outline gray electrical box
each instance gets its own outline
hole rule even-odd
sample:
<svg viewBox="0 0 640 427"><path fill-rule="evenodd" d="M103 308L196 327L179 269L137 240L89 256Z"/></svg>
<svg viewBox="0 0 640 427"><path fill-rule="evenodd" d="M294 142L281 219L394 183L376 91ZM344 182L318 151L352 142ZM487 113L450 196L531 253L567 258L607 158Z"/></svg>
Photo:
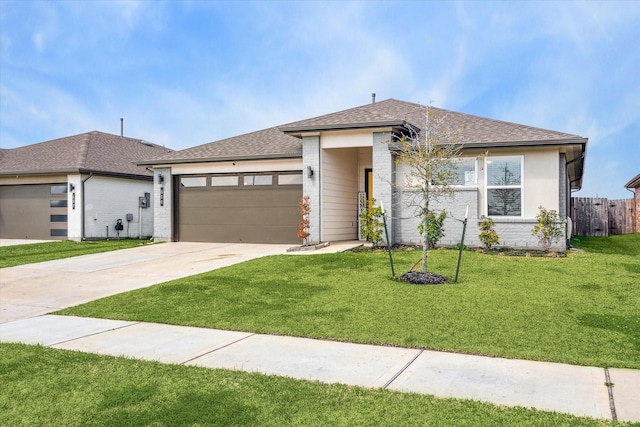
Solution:
<svg viewBox="0 0 640 427"><path fill-rule="evenodd" d="M144 196L140 197L139 198L139 206L142 208L146 208L150 207L150 193L146 192L145 191Z"/></svg>
<svg viewBox="0 0 640 427"><path fill-rule="evenodd" d="M133 214L131 213L127 213L126 216L126 220L129 221L133 221Z"/></svg>

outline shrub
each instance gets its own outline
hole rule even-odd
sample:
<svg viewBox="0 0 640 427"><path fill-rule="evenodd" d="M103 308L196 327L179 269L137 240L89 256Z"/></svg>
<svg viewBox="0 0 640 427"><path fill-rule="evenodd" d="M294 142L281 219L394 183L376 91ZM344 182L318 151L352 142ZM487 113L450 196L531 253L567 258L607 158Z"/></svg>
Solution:
<svg viewBox="0 0 640 427"><path fill-rule="evenodd" d="M436 216L433 211L429 211L427 215L427 237L428 245L429 249L434 249L439 241L444 235L444 221L447 215L445 211L440 212L440 214ZM424 223L421 222L418 226L419 232L422 235L424 235Z"/></svg>
<svg viewBox="0 0 640 427"><path fill-rule="evenodd" d="M309 242L307 240L310 234L309 229L310 225L309 216L311 209L309 201L309 196L302 196L298 205L299 212L301 215L301 219L298 230L297 237L303 241L303 246Z"/></svg>
<svg viewBox="0 0 640 427"><path fill-rule="evenodd" d="M488 250L492 249L493 246L499 244L499 237L497 233L494 228L494 221L490 218L482 216L478 222L478 225L480 229L479 238L484 248Z"/></svg>
<svg viewBox="0 0 640 427"><path fill-rule="evenodd" d="M384 224L382 220L382 208L374 206L376 200L372 199L370 204L362 211L360 216L361 222L361 234L364 239L376 246L380 246L383 241L382 235Z"/></svg>
<svg viewBox="0 0 640 427"><path fill-rule="evenodd" d="M539 206L539 212L536 217L537 222L533 228L532 235L537 237L539 246L548 251L553 243L559 241L564 235L564 224L560 219L558 212L554 210L546 210L543 206Z"/></svg>

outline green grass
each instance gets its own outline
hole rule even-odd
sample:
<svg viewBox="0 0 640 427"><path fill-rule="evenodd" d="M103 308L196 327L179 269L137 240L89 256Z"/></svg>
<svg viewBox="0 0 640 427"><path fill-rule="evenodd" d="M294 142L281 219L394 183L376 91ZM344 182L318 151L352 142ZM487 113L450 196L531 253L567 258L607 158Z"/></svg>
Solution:
<svg viewBox="0 0 640 427"><path fill-rule="evenodd" d="M585 249L584 253L572 253L563 258L514 257L465 252L458 283L439 286L416 286L392 280L386 252L368 252L302 256L273 256L107 298L64 310L60 314L154 322L379 344L606 367L640 368L640 234L576 240L575 245ZM435 250L430 255L431 270L453 278L458 252L451 250ZM419 251L395 252L396 271L406 271L420 256Z"/></svg>
<svg viewBox="0 0 640 427"><path fill-rule="evenodd" d="M69 240L9 246L0 247L0 268L10 267L83 255L116 250L140 246L140 240L136 239L124 239L120 240L112 240L90 241L77 242Z"/></svg>
<svg viewBox="0 0 640 427"><path fill-rule="evenodd" d="M618 423L521 408L508 408L474 401L436 398L431 396L297 380L260 374L156 363L15 344L0 344L0 425L9 426L214 426L468 426L612 426Z"/></svg>

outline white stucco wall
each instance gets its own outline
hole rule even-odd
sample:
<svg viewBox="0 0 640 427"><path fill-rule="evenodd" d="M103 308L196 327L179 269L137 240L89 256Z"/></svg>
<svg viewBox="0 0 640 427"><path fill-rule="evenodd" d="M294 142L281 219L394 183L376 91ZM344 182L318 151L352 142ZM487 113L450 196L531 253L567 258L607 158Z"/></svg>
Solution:
<svg viewBox="0 0 640 427"><path fill-rule="evenodd" d="M99 176L93 176L84 182L85 198L84 202L85 212L85 238L116 238L115 225L117 219L122 219L124 228L119 237L148 237L153 235L153 217L154 201L152 200L151 207L139 209L139 197L144 196L144 192L153 193L153 185L151 181ZM133 214L133 220L127 223L126 219L127 212ZM140 235L140 225L142 220L141 235Z"/></svg>
<svg viewBox="0 0 640 427"><path fill-rule="evenodd" d="M373 143L372 134L372 130L361 131L363 130L358 130L354 131L341 131L323 132L321 135L321 140L322 148L328 149L331 148L341 148L364 147L372 147Z"/></svg>
<svg viewBox="0 0 640 427"><path fill-rule="evenodd" d="M557 149L535 150L525 151L524 178L524 189L525 193L524 204L524 218L535 218L539 210L539 206L543 206L548 210L554 210L559 211L560 186L559 153Z"/></svg>

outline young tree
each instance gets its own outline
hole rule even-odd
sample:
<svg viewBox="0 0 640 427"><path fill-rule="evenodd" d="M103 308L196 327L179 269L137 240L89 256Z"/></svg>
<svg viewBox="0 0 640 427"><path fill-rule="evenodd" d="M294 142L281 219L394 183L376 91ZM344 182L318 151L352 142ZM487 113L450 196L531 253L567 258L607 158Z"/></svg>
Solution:
<svg viewBox="0 0 640 427"><path fill-rule="evenodd" d="M406 202L409 207L414 209L415 215L422 221L419 229L422 239L422 253L421 270L426 274L427 268L429 241L429 218L436 215L431 211L435 204L445 198L453 196L453 190L452 186L456 179L460 154L462 147L462 128L452 128L448 124L446 115L441 116L427 106L425 113L425 129L415 129L402 136L394 145L397 163L404 164L410 169L405 183L399 185L404 189L407 196Z"/></svg>
<svg viewBox="0 0 640 427"><path fill-rule="evenodd" d="M564 235L564 226L557 211L553 210L546 210L543 206L539 206L539 212L536 216L537 223L535 225L532 231L532 235L538 238L538 243L545 251L549 250L554 242L559 241Z"/></svg>

